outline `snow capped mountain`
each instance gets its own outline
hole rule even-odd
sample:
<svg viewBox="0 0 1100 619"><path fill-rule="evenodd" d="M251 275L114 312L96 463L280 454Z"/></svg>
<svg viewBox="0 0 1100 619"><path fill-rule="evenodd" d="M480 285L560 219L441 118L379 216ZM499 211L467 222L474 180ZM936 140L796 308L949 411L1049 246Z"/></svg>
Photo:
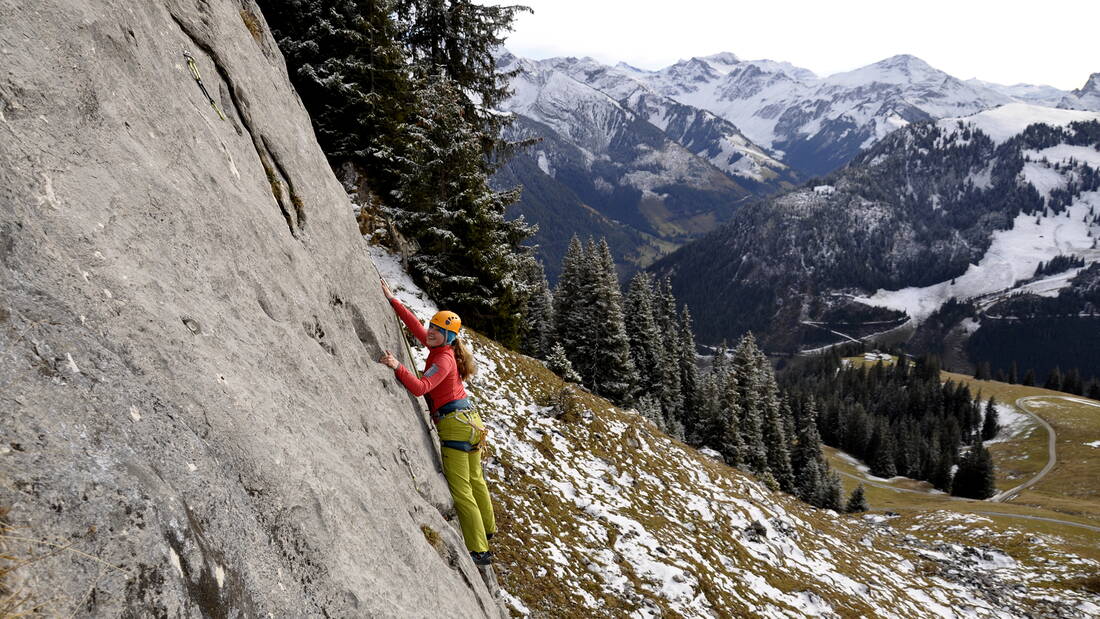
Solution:
<svg viewBox="0 0 1100 619"><path fill-rule="evenodd" d="M505 137L514 140L537 139L537 143L521 151L498 175L498 183L527 187L512 215L521 214L541 226L534 239L552 277L572 234L610 236L616 256L625 271L648 264L657 257L727 220L746 199L794 187L801 177L746 138L732 123L708 112L688 106L657 93L633 76L643 72L632 67L607 67L589 58L555 58L536 62L505 53L497 57L501 71L515 72L510 82L514 95L500 107L518 118Z"/></svg>
<svg viewBox="0 0 1100 619"><path fill-rule="evenodd" d="M776 179L794 180L788 168L751 142L731 123L712 114L686 106L657 93L637 78L645 72L628 65L608 67L590 58L556 58L535 62L506 54L499 59L503 70L520 69L511 84L515 94L504 106L506 110L523 115L548 125L561 135L581 139L575 143L594 155L606 150L616 130L637 118L647 122L666 134L673 141L727 174L766 184ZM587 144L584 139L596 136L600 136L599 144ZM577 131L588 135L576 136Z"/></svg>
<svg viewBox="0 0 1100 619"><path fill-rule="evenodd" d="M912 55L900 55L851 71L824 78L790 64L766 60L740 61L732 54L723 54L683 61L665 69L642 76L658 91L686 104L705 109L729 120L754 142L772 150L786 163L812 174L825 173L842 165L858 152L894 130L913 121L965 115L1010 102L1014 99L988 88L972 86L934 68Z"/></svg>
<svg viewBox="0 0 1100 619"><path fill-rule="evenodd" d="M1058 105L1058 107L1070 109L1083 110L1100 111L1100 71L1091 75L1083 88L1074 90L1066 95Z"/></svg>
<svg viewBox="0 0 1100 619"><path fill-rule="evenodd" d="M976 88L983 88L1000 93L1017 101L1041 106L1056 107L1068 93L1066 91L1045 85L1018 84L1009 86L984 81L977 79L970 79L965 82Z"/></svg>

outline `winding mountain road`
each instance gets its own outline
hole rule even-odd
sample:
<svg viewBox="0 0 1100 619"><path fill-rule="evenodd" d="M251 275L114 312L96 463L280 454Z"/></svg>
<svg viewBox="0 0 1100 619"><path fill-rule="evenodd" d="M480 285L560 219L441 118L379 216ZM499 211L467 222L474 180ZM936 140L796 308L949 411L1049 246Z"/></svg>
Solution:
<svg viewBox="0 0 1100 619"><path fill-rule="evenodd" d="M999 493L987 500L991 502L1006 502L1012 500L1022 491L1039 482L1055 465L1057 461L1056 446L1056 433L1052 426L1032 410L1026 406L1026 402L1037 399L1049 398L1066 399L1071 399L1063 396L1047 396L1028 396L1017 399L1015 403L1017 408L1033 417L1048 431L1048 462L1038 474L1022 484Z"/></svg>

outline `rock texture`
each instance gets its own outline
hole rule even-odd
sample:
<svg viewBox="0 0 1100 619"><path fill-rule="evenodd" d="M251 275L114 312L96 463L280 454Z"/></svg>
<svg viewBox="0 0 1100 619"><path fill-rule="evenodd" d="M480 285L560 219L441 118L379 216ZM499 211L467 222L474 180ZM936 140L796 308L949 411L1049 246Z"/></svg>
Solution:
<svg viewBox="0 0 1100 619"><path fill-rule="evenodd" d="M16 529L5 542L7 551L39 559L8 576L5 586L27 592L53 614L208 616L480 616L499 612L450 522L450 501L423 413L384 367L373 362L382 349L404 350L347 203L316 142L307 115L288 81L282 58L252 0L0 0L0 456L0 509ZM221 119L190 74L184 52L191 52L207 88L227 118Z"/></svg>

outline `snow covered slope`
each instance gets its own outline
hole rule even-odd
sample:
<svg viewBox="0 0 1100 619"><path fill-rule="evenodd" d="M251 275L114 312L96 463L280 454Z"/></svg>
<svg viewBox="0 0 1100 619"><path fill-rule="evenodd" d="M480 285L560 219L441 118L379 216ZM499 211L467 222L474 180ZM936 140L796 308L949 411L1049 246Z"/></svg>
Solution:
<svg viewBox="0 0 1100 619"><path fill-rule="evenodd" d="M1081 110L1100 111L1100 72L1091 74L1083 88L1074 90L1066 95L1058 105L1058 107Z"/></svg>
<svg viewBox="0 0 1100 619"><path fill-rule="evenodd" d="M1100 191L1085 191L1074 195L1065 209L1056 213L1048 209L1038 214L1018 213L1008 229L995 231L988 249L978 263L970 265L963 275L927 286L878 291L868 297L857 298L860 302L903 311L919 321L931 314L949 299L980 300L987 304L1019 291L1040 291L1045 296L1055 296L1077 270L1021 284L1033 276L1038 265L1060 255L1082 256L1086 265L1100 260L1096 239L1100 234ZM961 133L970 130L979 131L1001 145L1037 123L1052 127L1065 127L1071 123L1100 120L1100 113L1058 109L1024 104L1011 104L961 119L943 119L936 124L949 135L943 139L946 145L958 140ZM1022 153L1026 161L1018 175L1018 183L1032 186L1042 199L1049 202L1054 191L1065 191L1080 180L1081 170L1068 164L1074 162L1100 170L1100 152L1095 145L1062 143L1041 149L1025 149Z"/></svg>
<svg viewBox="0 0 1100 619"><path fill-rule="evenodd" d="M607 67L589 58L553 58L541 61L527 60L505 53L498 60L502 71L520 70L510 84L515 94L502 106L505 110L519 114L544 124L585 150L594 159L609 155L612 143L628 124L636 119L646 122L665 134L672 142L728 174L763 184L765 194L774 181L795 180L786 165L777 161L749 140L731 123L706 112L683 105L654 91L633 76L636 70ZM679 157L670 145L662 157L672 160ZM706 175L701 171L691 171L697 175ZM660 165L659 158L650 162Z"/></svg>
<svg viewBox="0 0 1100 619"><path fill-rule="evenodd" d="M468 387L491 431L485 469L496 507L499 531L492 544L504 601L520 616L667 617L759 616L996 617L1088 614L1100 611L1100 595L1049 588L1100 569L1100 563L1057 550L1058 539L1000 527L979 516L939 512L897 520L879 515L860 517L813 509L665 436L635 412L621 410L572 386L563 397L562 382L538 362L473 335L480 370ZM397 281L398 293L426 316L434 308L406 281ZM378 257L379 271L400 276L398 268ZM997 549L997 544L1027 551Z"/></svg>
<svg viewBox="0 0 1100 619"><path fill-rule="evenodd" d="M672 275L676 296L697 311L696 333L706 344L734 338L747 330L755 331L773 352L818 343L799 330L799 324L836 322L844 334L853 326L893 319L849 306L851 299L884 309L904 311L919 322L947 300L1007 294L1035 274L1036 267L1060 254L1078 254L1087 264L1100 259L1094 243L1100 234L1100 113L1068 110L1014 103L966 117L914 124L890 135L812 189L807 187L742 209L729 225L659 261L653 269ZM1069 280L1034 283L1050 295Z"/></svg>

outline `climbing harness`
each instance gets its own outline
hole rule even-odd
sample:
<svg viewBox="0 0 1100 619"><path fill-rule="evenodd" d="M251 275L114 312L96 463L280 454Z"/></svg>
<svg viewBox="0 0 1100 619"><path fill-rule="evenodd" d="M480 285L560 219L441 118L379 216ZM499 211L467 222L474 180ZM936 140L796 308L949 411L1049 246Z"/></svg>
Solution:
<svg viewBox="0 0 1100 619"><path fill-rule="evenodd" d="M203 93L207 98L210 104L215 110L222 121L226 120L226 117L218 106L215 100L210 94L204 84L193 56L188 52L184 50L183 54L187 60L188 67L193 77Z"/></svg>
<svg viewBox="0 0 1100 619"><path fill-rule="evenodd" d="M448 440L441 440L442 446L460 450L466 452L476 451L482 447L488 435L488 429L478 417L470 416L473 412L472 407L468 399L464 398L446 404L440 407L433 416L433 420L438 424L444 419L451 418L469 427L470 432L468 441Z"/></svg>

